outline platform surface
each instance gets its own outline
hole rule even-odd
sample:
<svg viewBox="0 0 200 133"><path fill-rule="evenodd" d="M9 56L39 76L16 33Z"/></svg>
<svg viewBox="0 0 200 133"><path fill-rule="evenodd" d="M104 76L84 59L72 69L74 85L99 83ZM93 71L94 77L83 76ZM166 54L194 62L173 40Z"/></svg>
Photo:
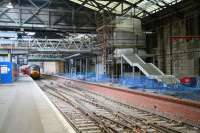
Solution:
<svg viewBox="0 0 200 133"><path fill-rule="evenodd" d="M74 132L73 130L58 111L48 99L37 85L30 77L23 76L21 77L20 77L18 81L13 83L14 84L6 85L0 85L0 133L63 133Z"/></svg>

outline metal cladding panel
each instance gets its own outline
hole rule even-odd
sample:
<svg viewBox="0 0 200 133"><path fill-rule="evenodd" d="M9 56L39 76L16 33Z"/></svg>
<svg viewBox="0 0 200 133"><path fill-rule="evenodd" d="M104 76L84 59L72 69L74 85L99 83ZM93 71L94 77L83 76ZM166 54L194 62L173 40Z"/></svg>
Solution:
<svg viewBox="0 0 200 133"><path fill-rule="evenodd" d="M0 83L3 84L8 84L13 82L13 63L11 62L0 62Z"/></svg>

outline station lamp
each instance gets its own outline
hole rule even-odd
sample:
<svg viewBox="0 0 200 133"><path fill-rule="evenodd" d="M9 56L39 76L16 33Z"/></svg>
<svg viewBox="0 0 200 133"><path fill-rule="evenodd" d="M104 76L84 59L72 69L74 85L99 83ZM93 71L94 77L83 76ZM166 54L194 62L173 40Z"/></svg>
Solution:
<svg viewBox="0 0 200 133"><path fill-rule="evenodd" d="M10 1L6 7L12 9L13 7L13 5Z"/></svg>

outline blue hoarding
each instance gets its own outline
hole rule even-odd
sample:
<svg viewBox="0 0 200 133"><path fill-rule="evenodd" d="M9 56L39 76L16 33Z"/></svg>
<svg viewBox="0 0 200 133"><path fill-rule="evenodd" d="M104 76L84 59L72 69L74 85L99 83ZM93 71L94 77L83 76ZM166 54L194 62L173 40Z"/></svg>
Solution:
<svg viewBox="0 0 200 133"><path fill-rule="evenodd" d="M0 83L3 84L12 83L13 81L13 69L12 66L13 68L13 63L11 62L0 62Z"/></svg>

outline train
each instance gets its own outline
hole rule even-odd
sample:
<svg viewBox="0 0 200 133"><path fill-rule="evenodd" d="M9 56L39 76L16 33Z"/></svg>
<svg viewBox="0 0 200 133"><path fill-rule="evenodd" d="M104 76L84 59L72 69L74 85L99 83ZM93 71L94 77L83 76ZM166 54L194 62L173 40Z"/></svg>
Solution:
<svg viewBox="0 0 200 133"><path fill-rule="evenodd" d="M30 66L29 67L29 75L34 79L39 79L41 75L40 70L40 66L36 65L32 65Z"/></svg>
<svg viewBox="0 0 200 133"><path fill-rule="evenodd" d="M40 66L36 65L32 65L28 66L24 66L21 68L21 72L24 74L28 75L34 79L40 79L41 75L40 70Z"/></svg>

